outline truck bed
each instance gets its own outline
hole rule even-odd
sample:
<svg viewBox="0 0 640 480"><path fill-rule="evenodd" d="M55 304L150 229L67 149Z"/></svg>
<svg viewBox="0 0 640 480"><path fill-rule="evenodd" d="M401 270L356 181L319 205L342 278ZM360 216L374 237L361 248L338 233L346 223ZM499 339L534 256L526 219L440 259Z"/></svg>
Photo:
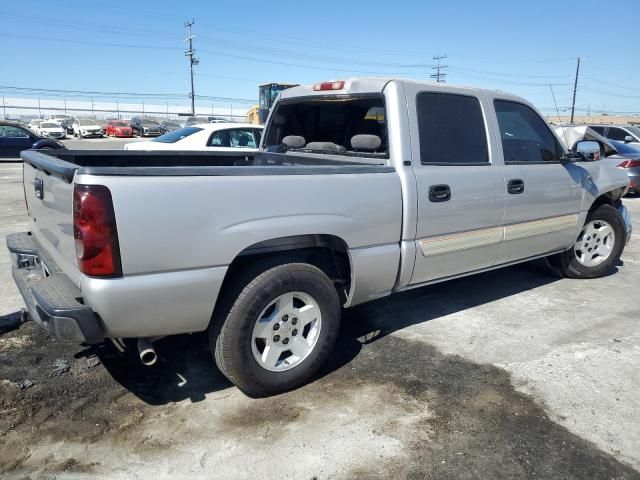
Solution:
<svg viewBox="0 0 640 480"><path fill-rule="evenodd" d="M323 155L257 154L217 152L171 151L70 150L42 151L29 150L21 153L23 161L44 172L62 178L69 184L76 174L131 176L232 176L255 175L302 175L344 173L388 173L393 171L392 167L386 165L386 159L347 160Z"/></svg>

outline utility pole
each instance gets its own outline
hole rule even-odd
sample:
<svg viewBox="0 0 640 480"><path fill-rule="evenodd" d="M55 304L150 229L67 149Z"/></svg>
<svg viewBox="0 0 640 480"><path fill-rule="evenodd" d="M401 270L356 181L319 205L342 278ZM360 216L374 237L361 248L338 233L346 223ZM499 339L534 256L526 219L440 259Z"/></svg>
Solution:
<svg viewBox="0 0 640 480"><path fill-rule="evenodd" d="M432 59L438 61L436 65L431 68L437 72L430 75L430 78L435 78L438 83L445 83L445 78L447 74L440 71L448 66L440 64L442 60L447 58L446 54L441 56L434 56Z"/></svg>
<svg viewBox="0 0 640 480"><path fill-rule="evenodd" d="M578 80L580 65L581 58L579 56L577 59L576 73L575 76L573 94L571 113L570 122L572 125L574 121L575 104L577 88L577 84Z"/></svg>
<svg viewBox="0 0 640 480"><path fill-rule="evenodd" d="M119 102L120 101L116 100L116 104L117 114L118 119L120 119Z"/></svg>
<svg viewBox="0 0 640 480"><path fill-rule="evenodd" d="M65 97L64 102L64 110L66 116L67 113L67 101Z"/></svg>
<svg viewBox="0 0 640 480"><path fill-rule="evenodd" d="M92 117L95 113L94 112L94 100L95 99L91 98L91 103Z"/></svg>
<svg viewBox="0 0 640 480"><path fill-rule="evenodd" d="M184 26L188 29L188 37L184 40L189 42L189 50L185 52L185 56L189 56L190 74L191 92L190 96L191 100L191 112L194 117L195 115L195 101L194 78L194 66L199 64L199 60L194 56L195 52L193 48L193 43L192 26L194 23L193 19L189 22L185 22Z"/></svg>
<svg viewBox="0 0 640 480"><path fill-rule="evenodd" d="M38 98L38 106L39 118L42 118L41 109L41 105L40 98Z"/></svg>
<svg viewBox="0 0 640 480"><path fill-rule="evenodd" d="M5 98L4 96L2 97L3 103L4 116L5 120L7 118L6 113L6 107Z"/></svg>

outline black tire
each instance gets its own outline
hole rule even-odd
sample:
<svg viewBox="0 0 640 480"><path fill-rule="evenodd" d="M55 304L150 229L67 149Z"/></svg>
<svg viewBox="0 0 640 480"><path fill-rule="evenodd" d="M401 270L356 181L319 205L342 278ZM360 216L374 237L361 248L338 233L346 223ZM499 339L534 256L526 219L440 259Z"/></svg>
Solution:
<svg viewBox="0 0 640 480"><path fill-rule="evenodd" d="M626 240L626 230L623 219L617 209L610 205L605 204L599 206L589 213L585 222L585 225L593 221L602 220L608 223L613 228L615 236L614 243L611 253L608 258L601 263L592 267L588 267L580 263L576 257L573 247L566 251L551 258L552 263L559 268L563 275L570 278L581 279L586 279L602 277L611 271L612 267L617 263L623 251Z"/></svg>
<svg viewBox="0 0 640 480"><path fill-rule="evenodd" d="M341 309L338 294L332 282L322 270L306 263L286 263L270 268L258 269L259 274L247 274L237 279L226 290L225 295L217 307L209 332L210 344L217 366L226 377L246 394L253 397L269 396L296 388L307 382L327 360L334 346L339 330ZM322 324L316 344L306 358L289 370L278 372L268 370L259 364L252 353L252 332L259 315L274 299L288 292L302 292L311 296L319 306Z"/></svg>

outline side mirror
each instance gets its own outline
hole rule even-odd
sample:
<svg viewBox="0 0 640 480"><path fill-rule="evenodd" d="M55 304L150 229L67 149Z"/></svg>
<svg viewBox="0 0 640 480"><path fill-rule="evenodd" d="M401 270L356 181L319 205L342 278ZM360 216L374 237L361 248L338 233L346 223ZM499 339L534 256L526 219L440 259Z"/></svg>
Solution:
<svg viewBox="0 0 640 480"><path fill-rule="evenodd" d="M633 142L634 140L632 136L628 135L626 137L625 135L624 142L626 143Z"/></svg>
<svg viewBox="0 0 640 480"><path fill-rule="evenodd" d="M583 161L598 161L604 157L604 149L602 145L598 142L589 140L582 140L575 144L572 150L576 153L581 157Z"/></svg>

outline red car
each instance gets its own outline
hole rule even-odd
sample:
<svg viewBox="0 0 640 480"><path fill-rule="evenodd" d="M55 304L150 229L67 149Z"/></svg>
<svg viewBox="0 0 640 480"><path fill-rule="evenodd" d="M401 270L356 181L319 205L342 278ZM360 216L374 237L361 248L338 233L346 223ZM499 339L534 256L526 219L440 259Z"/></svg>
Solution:
<svg viewBox="0 0 640 480"><path fill-rule="evenodd" d="M115 120L108 123L106 127L106 136L123 137L133 137L133 132L129 124L123 121Z"/></svg>

